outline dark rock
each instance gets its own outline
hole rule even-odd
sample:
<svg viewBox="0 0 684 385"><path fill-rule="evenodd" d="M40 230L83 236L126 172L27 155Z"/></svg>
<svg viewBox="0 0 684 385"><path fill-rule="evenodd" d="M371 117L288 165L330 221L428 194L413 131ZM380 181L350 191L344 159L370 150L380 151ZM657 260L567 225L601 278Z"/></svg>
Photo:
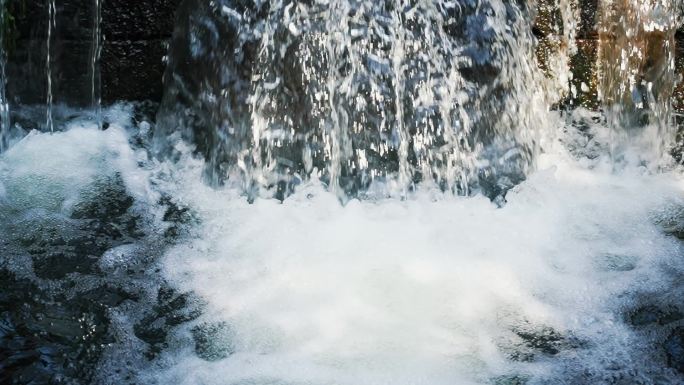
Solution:
<svg viewBox="0 0 684 385"><path fill-rule="evenodd" d="M684 312L673 306L668 306L660 307L653 305L645 305L634 310L627 316L631 325L638 326L642 326L654 324L664 325L684 319Z"/></svg>
<svg viewBox="0 0 684 385"><path fill-rule="evenodd" d="M60 378L66 383L90 383L95 374L94 369L100 353L102 344L110 341L103 336L108 332L105 312L91 309L84 316L82 305L90 306L78 300L66 302L52 300L50 294L42 291L25 279L20 279L5 271L0 271L0 289L7 297L0 305L0 383L7 384L51 383Z"/></svg>
<svg viewBox="0 0 684 385"><path fill-rule="evenodd" d="M637 266L638 258L634 256L624 255L610 254L606 254L597 257L594 261L594 265L598 270L607 272L611 271L620 272L633 271Z"/></svg>
<svg viewBox="0 0 684 385"><path fill-rule="evenodd" d="M580 39L595 39L597 36L597 24L598 6L599 0L580 0L578 6L580 13L579 25L577 32L577 37Z"/></svg>
<svg viewBox="0 0 684 385"><path fill-rule="evenodd" d="M668 360L668 365L682 373L684 373L684 327L677 327L664 343L664 347Z"/></svg>
<svg viewBox="0 0 684 385"><path fill-rule="evenodd" d="M132 209L133 202L119 175L101 176L84 189L70 216L60 212L41 211L38 215L28 207L25 214L18 207L10 218L0 216L0 234L5 235L0 243L0 306L0 384L100 384L103 369L100 365L104 353L113 347L134 339L128 334L122 339L119 331L112 330L111 310L128 311L127 316L135 323L145 312L158 305L155 296L149 296L147 289L159 285L157 278L145 273L161 250L147 250L149 257L130 256L122 268L103 274L99 264L104 252L114 247L131 244L145 237L144 243L154 244L154 238L142 233L137 225L138 219ZM151 322L145 331L136 330L144 339L156 343L163 339L154 335L156 325L167 333L170 328L196 316L198 312L191 296L173 295L157 309L167 315ZM127 344L125 354L143 357L143 350L132 350Z"/></svg>
<svg viewBox="0 0 684 385"><path fill-rule="evenodd" d="M101 69L102 73L102 96L104 104L122 100L150 100L157 101L161 100L163 91L162 80L165 66L163 59L167 52L168 39L155 39L153 40L127 41L109 41L105 42L102 53Z"/></svg>
<svg viewBox="0 0 684 385"><path fill-rule="evenodd" d="M107 0L102 2L102 18L103 22L102 29L106 40L113 41L136 41L165 39L170 37L174 27L174 16L179 0Z"/></svg>
<svg viewBox="0 0 684 385"><path fill-rule="evenodd" d="M514 331L519 337L523 339L525 345L542 353L550 355L558 354L565 344L565 339L561 334L550 328L543 328L537 331L519 330Z"/></svg>
<svg viewBox="0 0 684 385"><path fill-rule="evenodd" d="M90 41L68 40L58 40L53 43L51 63L52 63L52 85L53 99L56 104L62 103L74 105L90 105L91 66L89 57L90 47ZM46 50L44 38L26 40L20 40L9 58L7 68L7 93L9 101L13 104L45 104L47 95Z"/></svg>
<svg viewBox="0 0 684 385"><path fill-rule="evenodd" d="M529 382L529 378L525 376L515 375L507 375L501 376L495 378L491 380L492 385L525 385Z"/></svg>
<svg viewBox="0 0 684 385"><path fill-rule="evenodd" d="M166 53L166 46L173 30L173 18L178 0L114 0L102 2L102 19L101 30L104 42L101 59L101 94L104 104L122 100L160 100L162 93L163 58ZM54 103L80 107L92 106L91 89L92 67L91 58L95 10L92 1L56 0L56 27L52 35L51 59ZM46 102L47 79L46 74L47 2L43 0L26 0L25 6L13 7L15 21L9 53L7 73L7 95L12 104L42 104Z"/></svg>
<svg viewBox="0 0 684 385"><path fill-rule="evenodd" d="M136 336L147 344L147 350L145 354L149 359L156 357L161 351L167 347L167 339L172 330L179 325L195 319L201 315L204 304L198 297L191 293L178 294L171 288L163 284L158 291L157 299L157 303L139 322L134 325L134 332Z"/></svg>
<svg viewBox="0 0 684 385"><path fill-rule="evenodd" d="M570 66L573 76L571 81L571 91L566 102L573 107L583 107L592 110L597 110L600 106L597 89L598 79L597 59L598 51L598 39L582 39L576 41L577 49L577 53L570 58Z"/></svg>
<svg viewBox="0 0 684 385"><path fill-rule="evenodd" d="M165 222L169 222L169 226L165 232L165 237L172 239L178 238L186 233L187 226L192 223L197 224L199 219L191 212L189 208L180 206L174 202L168 197L163 197L159 203L167 207L166 211L164 214L163 219Z"/></svg>
<svg viewBox="0 0 684 385"><path fill-rule="evenodd" d="M585 343L571 336L566 336L549 327L540 327L525 323L512 329L518 339L517 341L511 341L500 347L510 360L520 362L531 362L536 361L539 355L548 356L554 356L565 350L577 349L583 347Z"/></svg>
<svg viewBox="0 0 684 385"><path fill-rule="evenodd" d="M196 326L192 329L192 333L195 344L195 351L197 356L207 361L217 361L225 358L234 353L234 334L226 323L205 324L207 323Z"/></svg>
<svg viewBox="0 0 684 385"><path fill-rule="evenodd" d="M92 188L74 208L71 217L77 219L97 219L106 220L113 217L119 217L127 213L133 204L133 198L128 195L121 179L120 175L116 175L113 180L109 179L100 180L96 181Z"/></svg>
<svg viewBox="0 0 684 385"><path fill-rule="evenodd" d="M666 234L676 237L676 238L684 240L684 208L676 207L671 209L669 213L665 216L656 220L656 223L658 223Z"/></svg>

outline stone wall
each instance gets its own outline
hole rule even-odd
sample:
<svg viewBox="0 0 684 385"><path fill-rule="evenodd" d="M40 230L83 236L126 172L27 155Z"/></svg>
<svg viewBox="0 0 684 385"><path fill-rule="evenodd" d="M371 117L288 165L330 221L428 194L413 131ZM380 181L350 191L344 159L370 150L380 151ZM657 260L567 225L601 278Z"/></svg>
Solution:
<svg viewBox="0 0 684 385"><path fill-rule="evenodd" d="M580 106L593 110L597 110L602 107L598 97L598 89L599 85L598 72L599 48L600 44L598 28L599 6L599 0L569 0L579 15L576 31L576 39L577 53L570 57L570 66L573 76L570 86L575 92L569 92L564 104L571 108ZM557 9L558 0L538 0L539 10L536 17L534 30L539 40L539 48L537 53L540 65L544 69L546 58L550 53L548 47L554 48L550 42L558 38L557 34L562 31L563 26L559 24L558 17L553 14ZM675 68L676 77L684 77L684 26L677 31L675 36L676 56ZM684 81L678 81L672 99L674 111L679 114L684 114Z"/></svg>
<svg viewBox="0 0 684 385"><path fill-rule="evenodd" d="M102 100L106 104L121 100L160 100L162 95L163 60L174 28L174 15L178 0L101 0L102 30L104 40L101 55ZM55 0L56 10L56 27L52 44L52 74L54 102L75 106L88 106L91 102L91 51L95 0ZM25 3L25 7L15 7L16 18L15 38L9 52L8 67L8 96L13 104L26 104L45 103L47 86L46 67L46 44L48 15L47 0L9 0Z"/></svg>

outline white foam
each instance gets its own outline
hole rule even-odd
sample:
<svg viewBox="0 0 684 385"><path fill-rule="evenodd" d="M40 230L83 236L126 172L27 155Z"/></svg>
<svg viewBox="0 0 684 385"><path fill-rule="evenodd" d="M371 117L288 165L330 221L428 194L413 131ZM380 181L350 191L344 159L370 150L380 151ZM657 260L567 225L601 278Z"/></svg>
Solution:
<svg viewBox="0 0 684 385"><path fill-rule="evenodd" d="M632 335L620 321L619 309L630 297L623 294L664 285L660 265L680 265L681 245L660 232L652 217L665 206L684 204L684 181L676 174L644 175L643 169L614 175L599 167L592 171L561 155L548 155L540 161L544 168L508 194L509 204L501 210L482 197L458 198L422 191L409 200L353 201L344 207L313 180L284 202L257 200L252 206L231 190L213 190L199 183L201 164L194 160L180 176L174 195L199 213L203 225L196 229L196 238L172 248L164 258L165 275L184 290L192 290L208 301L207 312L200 321L226 322L233 332L235 354L217 362L204 362L191 351L169 353L170 368L142 376L147 381L186 384L450 384L487 383L493 377L512 373L547 376L580 360L572 349L559 353L559 360L542 359L536 363L515 363L505 358L506 347L521 341L512 331L517 328L549 326L563 334L591 342L583 366L609 358L629 360Z"/></svg>
<svg viewBox="0 0 684 385"><path fill-rule="evenodd" d="M114 108L106 112L113 117L123 115L105 131L99 130L96 124L89 121L77 121L70 124L67 131L50 134L33 131L0 156L0 187L0 203L17 209L36 208L68 212L86 188L99 177L113 176L116 172L123 178L129 193L139 201L154 202L157 195L149 185L149 173L139 167L139 163L147 160L144 153L133 151L128 142L128 135L123 126L127 112Z"/></svg>
<svg viewBox="0 0 684 385"><path fill-rule="evenodd" d="M684 182L678 173L652 175L641 169L626 169L615 175L604 161L592 162L593 171L568 157L562 150L549 150L539 161L541 169L508 194L508 204L500 210L481 196L460 199L424 189L407 200L352 201L344 207L314 179L282 203L261 199L251 205L233 189L212 189L201 182L203 162L192 158L186 145L176 147L184 157L177 164L158 163L156 186L195 212L201 223L190 230L194 235L169 249L163 261L165 277L182 290L193 290L207 302L205 314L194 323L225 322L230 329L232 355L216 362L203 361L193 352L188 323L173 338L190 342L181 349L168 349L159 365L136 379L141 383L214 384L480 384L500 375L516 374L549 378L573 365L596 366L614 358L626 364L643 359L632 354L636 338L620 319L620 310L629 305L631 292L661 290L668 285L662 267L682 269L682 244L664 235L655 222L661 211L684 205ZM88 124L57 134L31 134L0 157L0 205L63 210L95 177L120 172L131 195L155 203L159 194L150 187L149 172L137 165L148 160L130 148L125 130L115 125L103 132ZM562 350L554 359L536 351L538 361L527 363L510 361L505 353L523 343L513 330L545 326L590 343L579 350ZM109 272L126 266L135 246L123 246L105 253L100 265Z"/></svg>

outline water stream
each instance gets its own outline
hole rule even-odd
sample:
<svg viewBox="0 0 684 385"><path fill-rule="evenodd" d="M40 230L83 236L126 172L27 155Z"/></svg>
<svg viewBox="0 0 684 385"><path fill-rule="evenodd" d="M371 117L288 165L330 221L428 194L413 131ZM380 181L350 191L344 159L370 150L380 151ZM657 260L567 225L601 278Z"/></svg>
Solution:
<svg viewBox="0 0 684 385"><path fill-rule="evenodd" d="M90 91L91 103L91 107L94 111L98 127L102 127L102 116L101 75L100 62L102 47L102 33L101 29L102 17L102 0L93 0L93 15L92 38L90 57L91 93Z"/></svg>
<svg viewBox="0 0 684 385"><path fill-rule="evenodd" d="M10 128L9 109L9 104L7 99L6 86L6 54L4 44L6 40L5 32L6 28L5 24L6 22L4 17L0 17L0 153L4 151L9 145L9 132ZM0 0L0 11L5 11L6 7L5 0Z"/></svg>
<svg viewBox="0 0 684 385"><path fill-rule="evenodd" d="M53 86L52 61L53 52L52 54L53 37L56 27L56 4L55 0L49 0L48 5L48 18L47 27L46 50L46 60L45 64L46 68L46 82L47 86L46 93L46 122L45 127L47 131L54 132L53 109Z"/></svg>

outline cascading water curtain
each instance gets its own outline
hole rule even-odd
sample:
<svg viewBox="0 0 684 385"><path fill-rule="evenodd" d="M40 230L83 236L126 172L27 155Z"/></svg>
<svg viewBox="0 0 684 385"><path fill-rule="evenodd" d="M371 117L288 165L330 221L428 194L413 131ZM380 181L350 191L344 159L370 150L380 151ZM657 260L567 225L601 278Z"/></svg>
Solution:
<svg viewBox="0 0 684 385"><path fill-rule="evenodd" d="M660 157L674 138L674 126L671 121L671 98L675 81L675 33L679 24L681 0L644 0L636 2L631 0L602 0L599 5L599 93L613 137L611 144L613 157L619 162L627 146L640 145L645 156ZM657 159L641 159L645 161L657 162Z"/></svg>
<svg viewBox="0 0 684 385"><path fill-rule="evenodd" d="M53 101L52 78L52 68L51 64L52 58L51 52L52 44L52 36L56 26L56 7L55 0L48 0L48 24L47 29L46 52L46 74L47 86L46 109L46 129L53 133L54 129L53 116Z"/></svg>
<svg viewBox="0 0 684 385"><path fill-rule="evenodd" d="M94 111L95 117L98 127L102 128L101 99L101 81L100 60L102 45L101 23L102 19L101 12L102 0L93 0L93 22L92 39L90 57L91 87L91 106Z"/></svg>
<svg viewBox="0 0 684 385"><path fill-rule="evenodd" d="M230 79L222 89L212 89L214 82L203 82L207 97L198 103L211 112L199 112L208 124L200 136L207 136L206 131L217 130L206 146L213 166L243 185L250 195L268 195L274 186L290 186L314 174L340 196L353 196L383 190L380 194L402 195L419 184L434 184L443 190L466 195L477 185L483 167L494 173L525 174L533 160L538 134L549 104L543 90L549 87L535 64L531 24L532 6L523 2L490 1L479 5L449 1L391 2L336 0L324 3L273 1L238 12L226 5L218 10L235 33L238 50L229 50L224 61L216 64L222 69L220 79ZM218 50L207 50L204 44L215 44L193 36L190 43L193 61L204 55L213 57ZM242 69L250 75L238 79L233 51L255 56ZM240 85L238 94L230 84ZM169 125L176 128L178 118Z"/></svg>
<svg viewBox="0 0 684 385"><path fill-rule="evenodd" d="M9 106L6 95L6 72L5 68L6 64L6 39L7 41L6 30L8 27L8 17L6 0L0 0L0 153L6 150L9 145L9 134L10 127Z"/></svg>
<svg viewBox="0 0 684 385"><path fill-rule="evenodd" d="M251 160L253 165L251 180L257 185L268 186L290 172L285 159L293 159L291 146L300 143L306 173L318 167L330 187L343 195L359 189L375 180L389 182L388 189L399 194L413 182L421 179L434 180L450 189L465 189L473 169L472 165L481 150L473 140L473 133L466 109L476 86L464 79L458 68L467 65L468 59L458 41L442 28L457 11L451 3L398 3L352 2L343 0L332 2L324 7L296 5L272 6L261 43L259 63L253 83ZM288 73L283 71L280 64L285 49L299 51L297 62L284 64L297 69L306 88L305 103L311 107L303 127L298 127L289 110L286 94Z"/></svg>

